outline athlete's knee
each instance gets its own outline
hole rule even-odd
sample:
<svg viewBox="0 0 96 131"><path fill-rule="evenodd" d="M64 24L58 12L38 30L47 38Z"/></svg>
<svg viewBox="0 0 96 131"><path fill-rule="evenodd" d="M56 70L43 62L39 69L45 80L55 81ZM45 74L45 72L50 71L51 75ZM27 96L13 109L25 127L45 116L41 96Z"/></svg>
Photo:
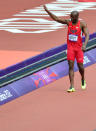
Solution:
<svg viewBox="0 0 96 131"><path fill-rule="evenodd" d="M78 63L78 67L80 71L84 71L84 68L83 63Z"/></svg>
<svg viewBox="0 0 96 131"><path fill-rule="evenodd" d="M69 70L74 70L74 67L71 65L69 65Z"/></svg>
<svg viewBox="0 0 96 131"><path fill-rule="evenodd" d="M68 61L69 66L69 70L74 70L74 62L72 61Z"/></svg>

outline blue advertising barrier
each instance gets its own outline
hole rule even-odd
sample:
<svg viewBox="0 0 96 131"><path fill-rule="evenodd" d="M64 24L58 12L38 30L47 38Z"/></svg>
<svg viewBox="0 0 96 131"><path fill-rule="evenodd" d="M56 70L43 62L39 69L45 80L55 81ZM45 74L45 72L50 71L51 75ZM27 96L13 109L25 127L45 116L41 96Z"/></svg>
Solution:
<svg viewBox="0 0 96 131"><path fill-rule="evenodd" d="M67 75L68 75L68 64L66 59L65 61L63 61L59 63L44 69L40 71L26 77L12 83L5 86L1 88L0 89L0 105L2 105L25 94L39 88L48 84ZM96 63L96 48L93 49L88 51L84 53L84 67L87 67L91 65ZM75 61L74 70L74 71L78 71L78 68L76 63ZM96 37L96 33L90 36L92 37L89 39L93 38L92 39ZM55 50L55 48L50 51L47 52L50 52L54 53L54 51L58 48L57 46ZM39 59L41 55L42 57L42 53L40 56L36 56L35 58L34 56L34 60L38 57L38 59ZM66 50L66 45L63 45L63 50ZM8 66L7 71L10 67L10 71L12 71L10 66L9 68ZM60 51L62 51L61 48L62 46L59 47ZM17 63L16 65L12 66L12 70L14 66L18 65ZM33 59L32 57L30 60ZM45 54L47 53L46 51ZM57 53L56 51L55 53ZM18 67L20 66L16 66ZM17 69L16 67L15 69ZM3 73L2 74L3 76Z"/></svg>

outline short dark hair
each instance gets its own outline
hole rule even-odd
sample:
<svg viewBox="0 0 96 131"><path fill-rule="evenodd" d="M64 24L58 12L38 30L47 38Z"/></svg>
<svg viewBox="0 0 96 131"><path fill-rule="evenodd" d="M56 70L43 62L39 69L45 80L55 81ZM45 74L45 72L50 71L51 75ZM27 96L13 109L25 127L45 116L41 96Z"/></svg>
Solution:
<svg viewBox="0 0 96 131"><path fill-rule="evenodd" d="M71 17L72 15L76 15L79 16L79 12L77 11L72 11L71 13Z"/></svg>

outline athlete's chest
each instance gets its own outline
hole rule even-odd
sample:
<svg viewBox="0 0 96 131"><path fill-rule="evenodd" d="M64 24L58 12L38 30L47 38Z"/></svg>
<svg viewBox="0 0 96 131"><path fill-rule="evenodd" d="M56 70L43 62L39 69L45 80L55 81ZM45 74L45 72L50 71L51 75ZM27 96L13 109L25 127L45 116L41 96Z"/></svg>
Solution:
<svg viewBox="0 0 96 131"><path fill-rule="evenodd" d="M72 25L70 22L70 25L68 27L68 40L71 42L76 42L80 39L78 38L81 38L82 31L81 30L80 23L75 24L77 25Z"/></svg>
<svg viewBox="0 0 96 131"><path fill-rule="evenodd" d="M68 29L69 33L74 34L80 33L81 31L81 29L80 24L74 25L72 25L72 24L68 26Z"/></svg>

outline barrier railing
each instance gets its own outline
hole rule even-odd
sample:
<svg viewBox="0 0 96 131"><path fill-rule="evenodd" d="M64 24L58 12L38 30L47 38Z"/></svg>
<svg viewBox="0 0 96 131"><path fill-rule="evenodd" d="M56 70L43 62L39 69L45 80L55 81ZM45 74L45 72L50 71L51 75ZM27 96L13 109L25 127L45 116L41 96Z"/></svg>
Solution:
<svg viewBox="0 0 96 131"><path fill-rule="evenodd" d="M66 51L67 46L66 44L61 46L60 46L52 49L44 53L32 58L29 60L23 61L23 62L18 64L14 66L1 71L0 74L0 87L2 87L13 82L25 77L30 75L43 69L58 63L62 61L66 60L66 54L67 56ZM96 33L94 33L90 39L87 45L86 51L90 50L94 48L96 48Z"/></svg>

